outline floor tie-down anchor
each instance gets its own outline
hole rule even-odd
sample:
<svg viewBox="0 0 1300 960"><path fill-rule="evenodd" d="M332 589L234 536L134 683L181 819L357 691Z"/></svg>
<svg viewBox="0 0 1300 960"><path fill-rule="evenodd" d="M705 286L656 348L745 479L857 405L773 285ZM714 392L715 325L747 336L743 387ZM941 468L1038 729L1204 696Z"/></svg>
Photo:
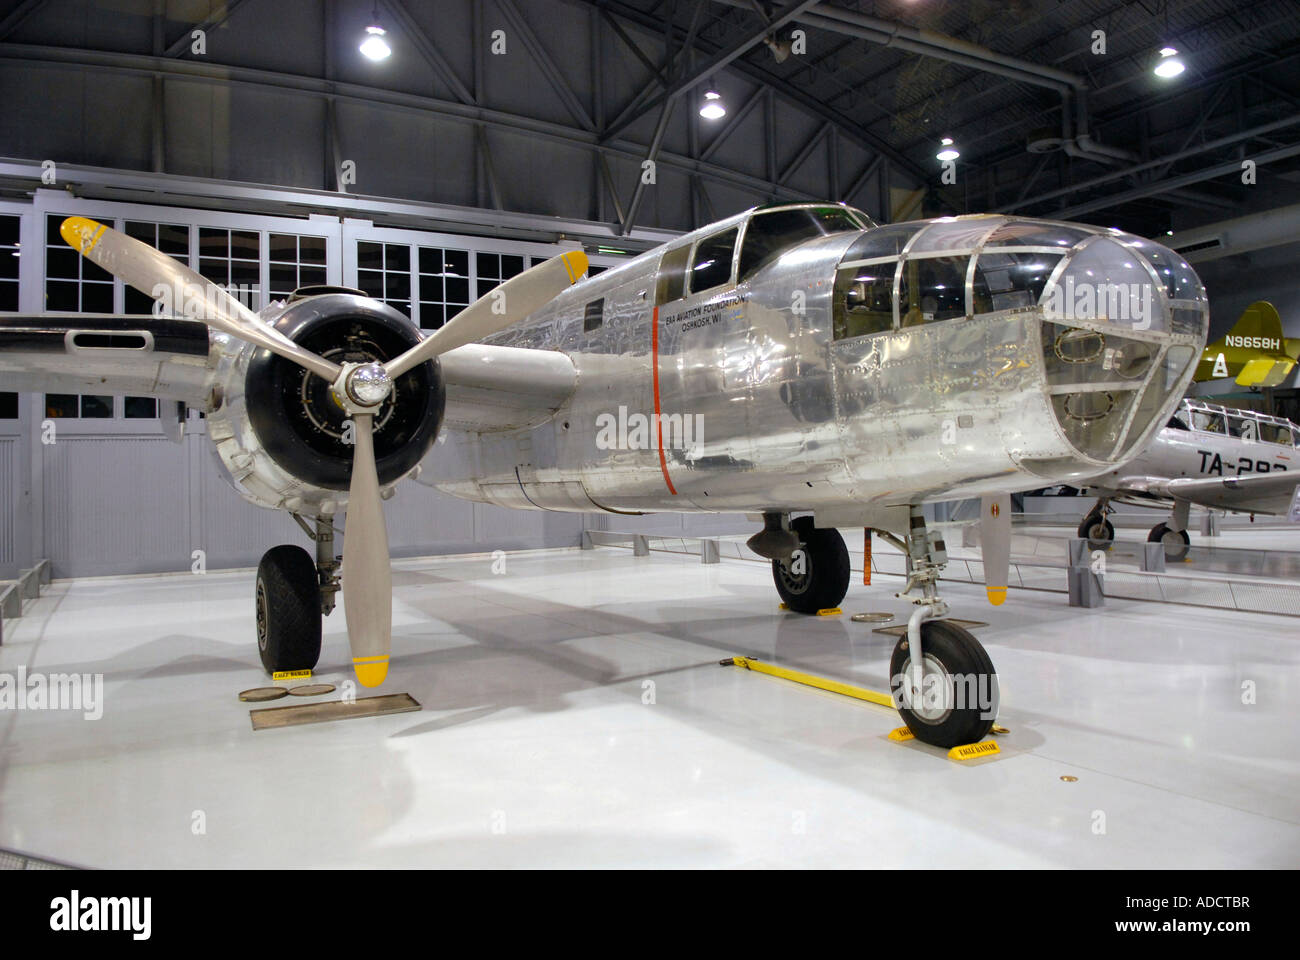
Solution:
<svg viewBox="0 0 1300 960"><path fill-rule="evenodd" d="M976 743L988 734L998 714L998 687L996 674L986 650L969 631L945 618L950 608L938 594L938 581L947 561L946 548L940 535L928 532L921 505L910 507L909 532L905 542L883 530L876 533L905 553L910 562L905 587L896 596L903 598L919 589L920 595L910 597L915 608L908 621L907 632L896 644L890 663L890 685L897 710L914 736L923 742L947 748Z"/></svg>

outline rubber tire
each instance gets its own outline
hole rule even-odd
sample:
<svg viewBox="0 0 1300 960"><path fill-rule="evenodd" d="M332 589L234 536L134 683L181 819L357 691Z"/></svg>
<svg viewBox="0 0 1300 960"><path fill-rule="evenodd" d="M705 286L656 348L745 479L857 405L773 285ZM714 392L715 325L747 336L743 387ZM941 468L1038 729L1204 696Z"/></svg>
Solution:
<svg viewBox="0 0 1300 960"><path fill-rule="evenodd" d="M988 688L996 691L996 673L987 652L970 632L945 620L932 620L921 623L923 654L927 657L933 655L950 674L990 675ZM933 724L919 719L910 710L899 706L899 714L917 740L947 749L978 742L989 734L997 715L982 717L979 704L960 710L955 708L941 723ZM890 663L891 691L895 704L901 704L899 691L904 669L911 659L906 647L907 636L903 635L895 647Z"/></svg>
<svg viewBox="0 0 1300 960"><path fill-rule="evenodd" d="M1096 512L1090 512L1081 522L1077 530L1078 537L1087 540L1090 549L1108 549L1113 542L1115 534L1113 525ZM1091 534L1091 530L1096 524L1100 520L1105 536L1104 540L1096 538Z"/></svg>
<svg viewBox="0 0 1300 960"><path fill-rule="evenodd" d="M1163 542L1166 534L1176 532L1169 529L1166 523L1160 523L1150 530L1147 541L1153 543L1164 543L1164 551L1166 560L1180 562L1186 557L1190 547L1190 538L1186 530L1180 531L1182 547L1171 550L1170 545Z"/></svg>
<svg viewBox="0 0 1300 960"><path fill-rule="evenodd" d="M283 671L313 669L320 658L322 629L321 590L315 562L307 551L297 545L280 545L266 552L259 563L255 589L255 605L259 654L268 675Z"/></svg>
<svg viewBox="0 0 1300 960"><path fill-rule="evenodd" d="M820 610L838 607L847 593L851 572L848 552L842 537L837 530L814 528L812 516L796 518L791 524L791 529L798 534L804 554L806 573L799 579L790 574L784 561L772 560L773 578L779 595L789 610L805 614L815 614ZM807 583L801 590L791 590L791 579Z"/></svg>

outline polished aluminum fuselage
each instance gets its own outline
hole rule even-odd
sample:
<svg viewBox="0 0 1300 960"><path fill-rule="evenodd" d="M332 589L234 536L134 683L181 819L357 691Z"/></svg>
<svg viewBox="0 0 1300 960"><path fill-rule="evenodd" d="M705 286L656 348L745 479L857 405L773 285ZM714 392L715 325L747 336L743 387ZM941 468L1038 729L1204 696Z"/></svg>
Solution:
<svg viewBox="0 0 1300 960"><path fill-rule="evenodd" d="M697 232L578 284L521 325L489 341L501 345L563 351L579 370L576 389L551 420L524 430L464 433L431 451L423 480L459 497L522 508L629 511L813 511L845 523L868 518L877 507L1012 491L1091 476L1141 450L1178 402L1204 343L1207 314L1203 291L1186 303L1183 324L1171 323L1171 299L1161 294L1150 329L1122 331L1156 358L1144 376L1120 387L1131 391L1104 442L1070 435L1054 405L1075 372L1055 370L1043 303L982 312L970 308L974 258L967 279L966 316L902 327L896 303L893 330L836 340L833 331L835 273L861 232L838 233L798 243L747 281L656 305L656 282L662 253L746 220L748 213ZM1114 249L1112 259L1135 258L1159 282L1126 236L1086 227L1087 235L1055 268L1055 283L1082 249ZM957 235L949 246L973 257L1005 217L938 220ZM1105 316L1070 323L1101 338L1117 328ZM585 307L603 298L603 323L584 331Z"/></svg>

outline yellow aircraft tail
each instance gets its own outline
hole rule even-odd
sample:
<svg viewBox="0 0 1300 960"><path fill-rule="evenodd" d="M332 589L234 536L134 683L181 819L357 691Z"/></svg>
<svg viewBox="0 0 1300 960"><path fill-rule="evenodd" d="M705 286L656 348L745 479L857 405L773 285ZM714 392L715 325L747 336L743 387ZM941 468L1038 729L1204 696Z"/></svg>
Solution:
<svg viewBox="0 0 1300 960"><path fill-rule="evenodd" d="M1287 342L1283 335L1281 318L1274 306L1266 301L1258 301L1247 307L1227 334L1207 346L1198 365L1195 378L1198 382L1235 376L1237 385L1252 387L1271 387L1282 383L1291 372L1297 361L1289 352Z"/></svg>

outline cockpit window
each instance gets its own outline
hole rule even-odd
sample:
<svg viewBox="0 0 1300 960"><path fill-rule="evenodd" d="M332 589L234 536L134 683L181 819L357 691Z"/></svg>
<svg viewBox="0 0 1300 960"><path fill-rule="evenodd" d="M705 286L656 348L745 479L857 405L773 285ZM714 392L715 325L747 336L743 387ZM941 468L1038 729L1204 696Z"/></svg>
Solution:
<svg viewBox="0 0 1300 960"><path fill-rule="evenodd" d="M891 261L870 266L839 268L836 278L833 305L833 338L839 340L877 333L893 329L893 286L896 264Z"/></svg>
<svg viewBox="0 0 1300 960"><path fill-rule="evenodd" d="M690 245L667 250L661 259L656 286L656 304L661 305L680 299L685 295L685 276L690 254Z"/></svg>
<svg viewBox="0 0 1300 960"><path fill-rule="evenodd" d="M1226 433L1224 419L1221 414L1201 411L1193 411L1193 423L1196 429L1205 432L1221 434Z"/></svg>
<svg viewBox="0 0 1300 960"><path fill-rule="evenodd" d="M1039 253L984 252L979 255L973 281L974 311L978 313L1035 306L1042 294L1053 269L1060 260L1062 255Z"/></svg>
<svg viewBox="0 0 1300 960"><path fill-rule="evenodd" d="M1259 425L1261 439L1266 442L1289 446L1293 445L1291 428L1287 425L1262 422Z"/></svg>
<svg viewBox="0 0 1300 960"><path fill-rule="evenodd" d="M732 272L732 260L739 228L732 228L700 240L697 244L690 272L690 293L697 293L726 283L730 280Z"/></svg>
<svg viewBox="0 0 1300 960"><path fill-rule="evenodd" d="M902 328L966 316L965 291L966 270L970 261L969 256L908 259L903 264L900 285L900 324Z"/></svg>
<svg viewBox="0 0 1300 960"><path fill-rule="evenodd" d="M776 259L783 251L805 240L838 232L859 230L863 228L845 209L837 207L810 207L754 213L747 226L740 255L739 280L743 282L764 266Z"/></svg>
<svg viewBox="0 0 1300 960"><path fill-rule="evenodd" d="M1256 439L1256 423L1253 419L1238 417L1228 417L1228 422L1229 434L1234 437L1248 440L1252 440Z"/></svg>
<svg viewBox="0 0 1300 960"><path fill-rule="evenodd" d="M1187 425L1179 416L1173 416L1167 424L1167 428L1185 431L1189 430Z"/></svg>
<svg viewBox="0 0 1300 960"><path fill-rule="evenodd" d="M1069 248L1090 235L1088 232L1054 223L1020 222L1013 221L1003 225L985 240L985 246L991 248L1007 246L1043 246Z"/></svg>

